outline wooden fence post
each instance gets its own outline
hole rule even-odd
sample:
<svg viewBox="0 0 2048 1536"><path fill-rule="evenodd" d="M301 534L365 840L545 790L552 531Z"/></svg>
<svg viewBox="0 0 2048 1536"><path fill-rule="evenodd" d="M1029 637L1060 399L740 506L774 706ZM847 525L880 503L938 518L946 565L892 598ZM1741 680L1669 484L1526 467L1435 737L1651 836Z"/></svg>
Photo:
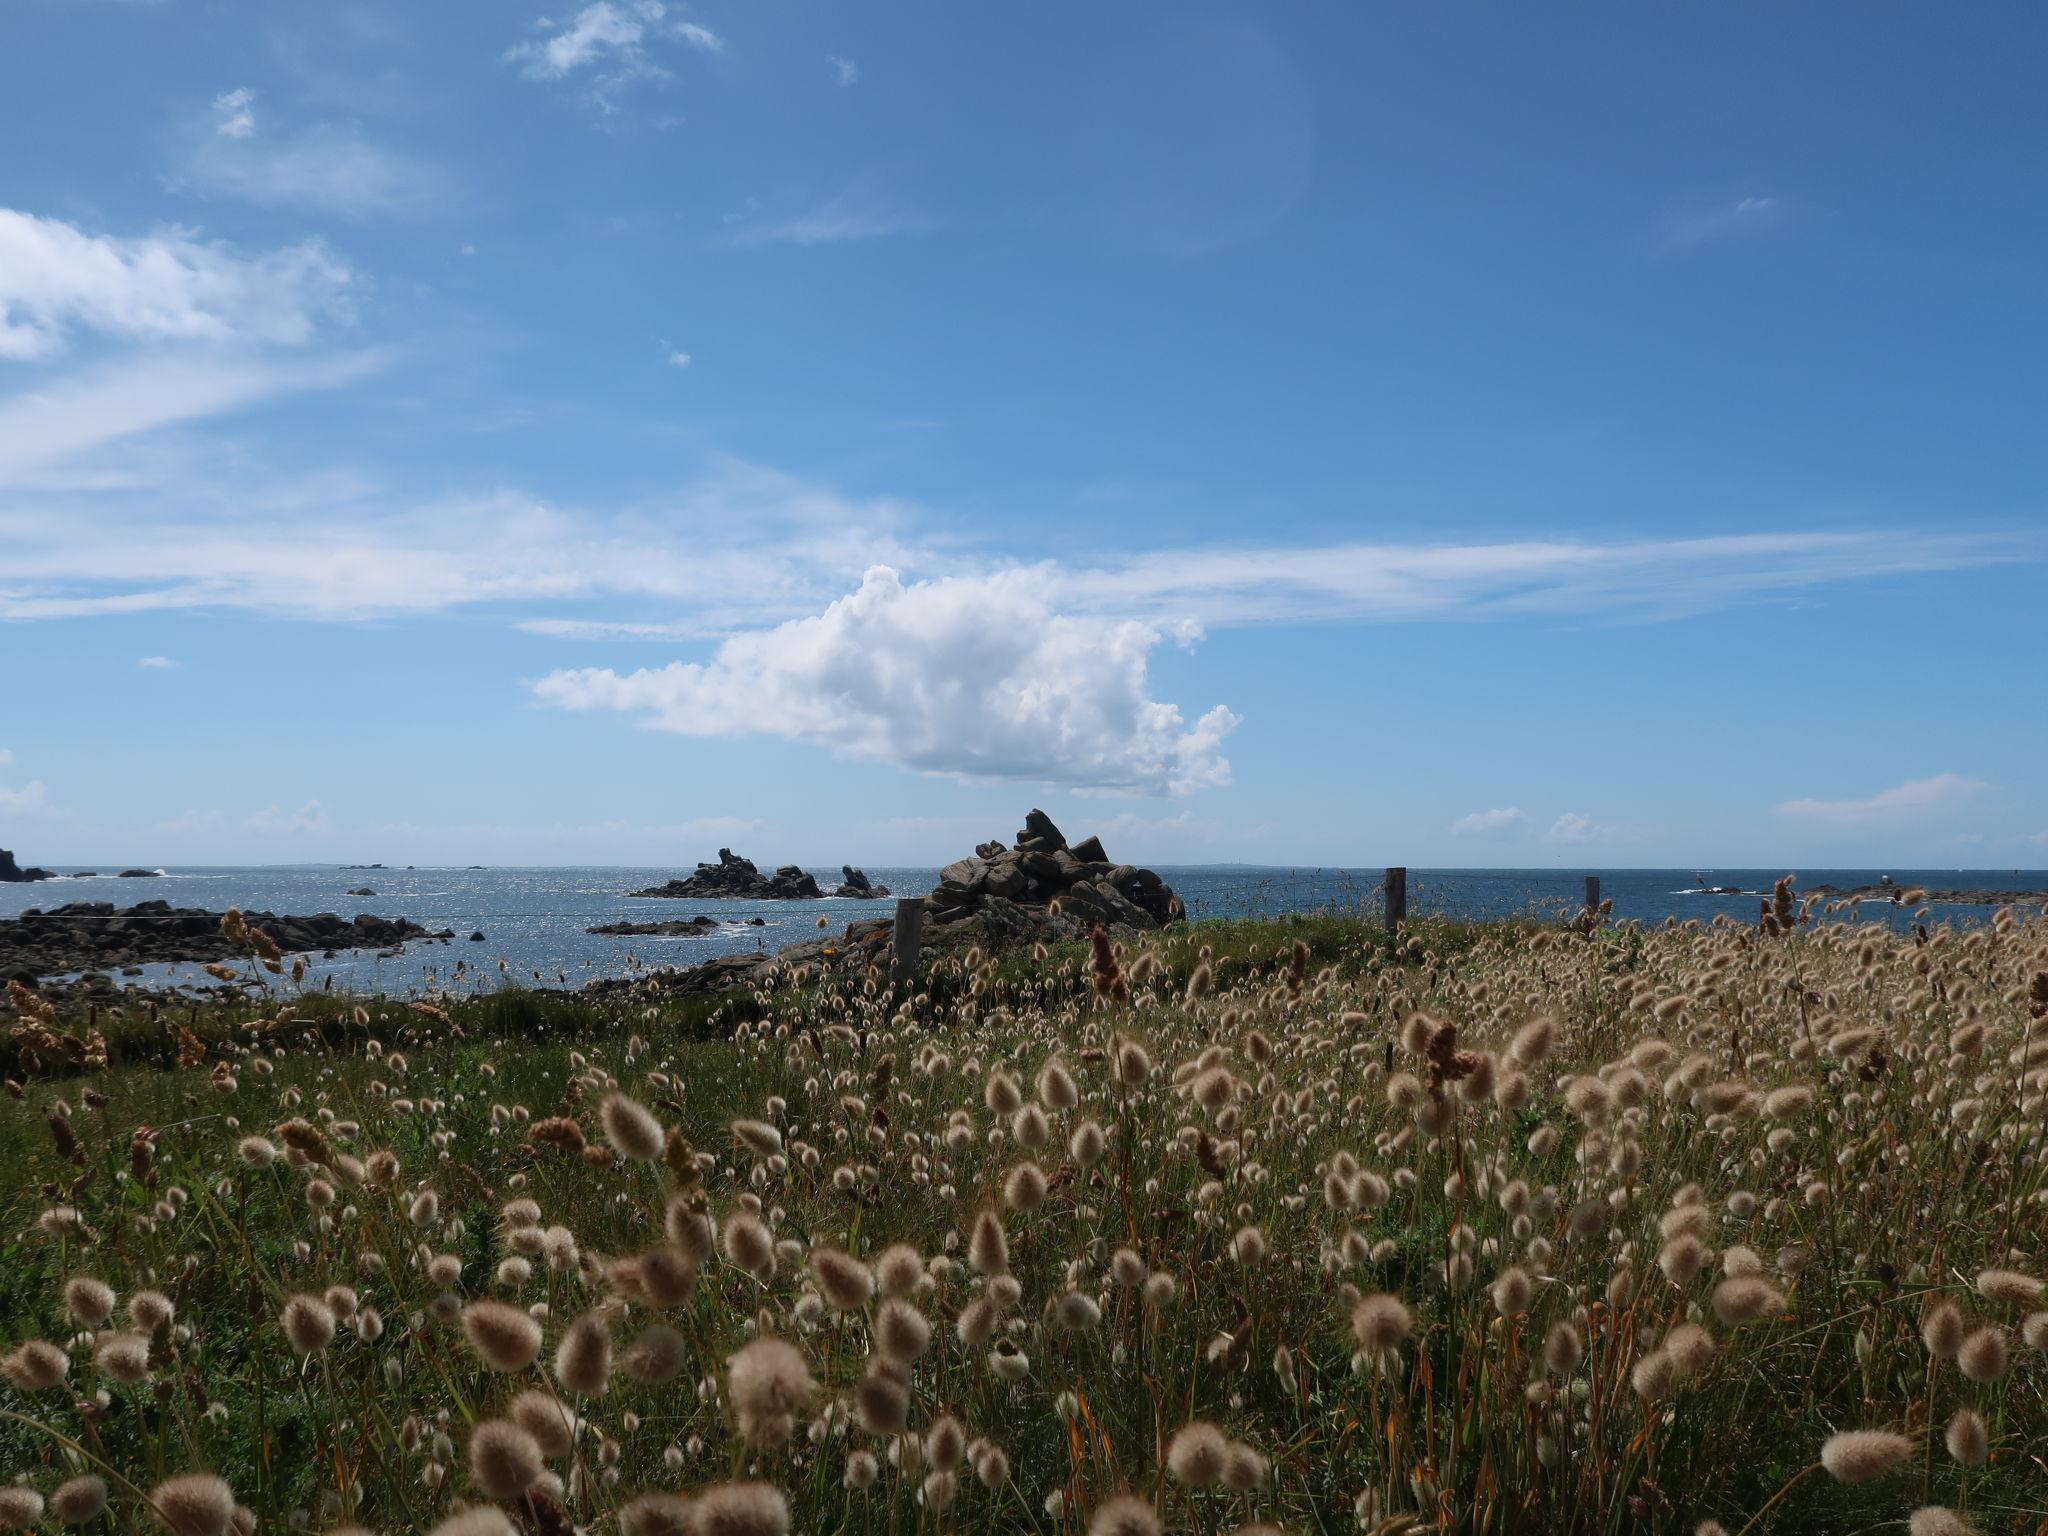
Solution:
<svg viewBox="0 0 2048 1536"><path fill-rule="evenodd" d="M1386 867L1384 881L1385 925L1389 934L1394 934L1407 919L1407 870L1405 866Z"/></svg>
<svg viewBox="0 0 2048 1536"><path fill-rule="evenodd" d="M1584 877L1585 897L1585 909L1590 912L1597 912L1600 904L1600 878L1596 875L1588 875Z"/></svg>
<svg viewBox="0 0 2048 1536"><path fill-rule="evenodd" d="M893 959L891 977L892 984L899 987L913 986L917 977L924 906L923 897L897 898L893 932Z"/></svg>

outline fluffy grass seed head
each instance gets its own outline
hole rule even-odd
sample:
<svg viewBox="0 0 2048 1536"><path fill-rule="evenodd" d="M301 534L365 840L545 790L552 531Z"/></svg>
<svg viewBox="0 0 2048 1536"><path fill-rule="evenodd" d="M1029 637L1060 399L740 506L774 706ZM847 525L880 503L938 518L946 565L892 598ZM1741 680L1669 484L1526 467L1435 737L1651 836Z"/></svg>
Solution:
<svg viewBox="0 0 2048 1536"><path fill-rule="evenodd" d="M1914 1452L1914 1442L1904 1435L1884 1430L1857 1430L1838 1433L1825 1441L1820 1454L1821 1465L1837 1482L1853 1485L1876 1481L1889 1473Z"/></svg>

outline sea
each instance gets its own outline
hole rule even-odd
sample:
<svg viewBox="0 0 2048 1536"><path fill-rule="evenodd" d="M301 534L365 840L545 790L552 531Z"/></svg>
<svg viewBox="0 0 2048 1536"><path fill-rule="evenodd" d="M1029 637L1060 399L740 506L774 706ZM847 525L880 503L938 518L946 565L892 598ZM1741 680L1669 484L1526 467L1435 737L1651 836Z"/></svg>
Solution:
<svg viewBox="0 0 2048 1536"><path fill-rule="evenodd" d="M305 985L400 996L521 986L563 987L740 952L766 952L861 919L891 915L893 898L792 901L711 901L635 898L629 892L660 884L688 870L607 866L534 868L350 867L322 866L168 867L154 878L124 878L67 867L52 881L0 885L0 918L80 900L126 905L155 898L179 907L401 917L456 936L446 942L416 941L394 956L361 951L309 957ZM1783 869L1410 869L1409 912L1466 919L1563 918L1583 903L1585 875L1597 875L1615 918L1650 925L1682 919L1752 921ZM1157 868L1196 919L1314 913L1379 915L1384 870L1208 865ZM1796 872L1799 889L1825 883L1843 889L1877 884L1884 875L1903 888L2048 890L2048 870L1816 869ZM700 913L718 919L718 926L691 937L600 936L585 930L605 923L689 918ZM936 868L870 868L869 877L899 896L922 894L937 881ZM152 965L124 979L152 987L212 984L194 964ZM1914 917L1888 901L1866 901L1852 920L1905 927ZM1988 920L1989 906L1935 906L1931 920L1966 924ZM825 890L837 885L837 868L811 871ZM1710 894L1706 887L1734 887L1739 894ZM366 886L375 896L347 895Z"/></svg>

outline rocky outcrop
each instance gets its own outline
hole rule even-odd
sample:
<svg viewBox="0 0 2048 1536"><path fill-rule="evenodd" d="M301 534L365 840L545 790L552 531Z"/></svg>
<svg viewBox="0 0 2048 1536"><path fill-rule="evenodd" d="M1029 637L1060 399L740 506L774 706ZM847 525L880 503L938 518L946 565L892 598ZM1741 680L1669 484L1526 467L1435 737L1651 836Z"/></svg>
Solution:
<svg viewBox="0 0 2048 1536"><path fill-rule="evenodd" d="M642 936L687 937L699 936L719 927L719 919L706 915L699 915L688 919L676 921L640 922L619 921L586 928L586 932L593 935L612 936Z"/></svg>
<svg viewBox="0 0 2048 1536"><path fill-rule="evenodd" d="M630 893L636 897L707 899L813 899L825 896L815 879L797 865L784 865L765 877L753 862L733 853L730 849L720 849L717 864L699 862L692 876Z"/></svg>
<svg viewBox="0 0 2048 1536"><path fill-rule="evenodd" d="M890 895L889 887L870 881L862 869L848 865L842 865L842 881L835 894L842 897L865 898L880 898Z"/></svg>
<svg viewBox="0 0 2048 1536"><path fill-rule="evenodd" d="M1152 929L1185 919L1185 911L1178 897L1155 872L1111 861L1098 838L1091 836L1072 846L1046 813L1033 808L1010 848L995 840L978 845L974 855L947 865L925 903L927 924L941 928L979 917L993 940L1005 942L1083 937L1096 926Z"/></svg>
<svg viewBox="0 0 2048 1536"><path fill-rule="evenodd" d="M221 913L150 901L118 909L110 903L74 902L48 910L30 908L11 920L0 920L0 974L27 981L36 977L161 962L211 962L241 958L248 951L221 933ZM413 922L361 914L349 920L330 913L300 916L254 911L242 914L249 927L266 933L286 954L370 948L385 951L415 939L437 937Z"/></svg>
<svg viewBox="0 0 2048 1536"><path fill-rule="evenodd" d="M948 865L925 901L924 946L951 951L978 944L996 947L1086 939L1095 927L1150 930L1186 919L1182 902L1155 872L1111 862L1097 837L1071 846L1048 816L1034 808L1011 848L996 840L981 844L973 856ZM643 989L675 996L699 996L770 984L777 974L796 969L865 972L886 965L894 936L893 918L870 918L847 924L842 935L819 937L784 946L772 954L727 954L695 966L665 969L590 983L589 991L608 992ZM589 931L640 931L640 925L623 924Z"/></svg>
<svg viewBox="0 0 2048 1536"><path fill-rule="evenodd" d="M132 868L121 871L118 877L124 879L147 878L158 878L162 876L162 871L154 869Z"/></svg>
<svg viewBox="0 0 2048 1536"><path fill-rule="evenodd" d="M0 883L23 883L55 878L54 873L45 869L32 867L24 869L17 863L15 855L9 850L0 849Z"/></svg>

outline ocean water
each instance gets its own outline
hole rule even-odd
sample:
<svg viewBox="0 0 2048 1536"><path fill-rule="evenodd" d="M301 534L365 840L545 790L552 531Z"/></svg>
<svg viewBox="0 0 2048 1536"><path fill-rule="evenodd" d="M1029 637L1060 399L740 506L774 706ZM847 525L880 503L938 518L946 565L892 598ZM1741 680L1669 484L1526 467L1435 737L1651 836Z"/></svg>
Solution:
<svg viewBox="0 0 2048 1536"><path fill-rule="evenodd" d="M293 914L370 912L456 932L447 943L415 942L394 958L363 951L309 957L308 985L404 995L439 989L488 989L507 984L571 986L644 968L691 964L724 953L772 950L817 934L821 916L833 931L856 919L891 915L894 899L774 902L637 899L625 894L688 872L669 867L435 868L340 869L332 866L174 867L155 879L79 878L67 867L58 881L0 885L0 917L85 899L125 906L148 899L218 911L230 906ZM1617 918L1652 924L1674 918L1755 920L1759 900L1785 870L1646 870L1410 869L1410 913L1477 919L1568 915L1582 900L1584 874L1597 874ZM1322 911L1378 913L1382 870L1214 866L1159 867L1196 919ZM1899 886L2048 890L2048 870L1890 870ZM688 938L598 936L584 930L606 922L681 919L701 913L721 919L719 928ZM936 868L869 868L868 874L898 895L920 894L936 883ZM1799 886L1875 884L1877 870L1817 869L1798 872ZM194 965L152 965L134 979L152 986L209 981ZM1905 926L1912 918L1887 902L1863 904L1858 919ZM1936 907L1935 921L1984 921L1989 907ZM1712 885L1737 886L1739 897L1700 894L1700 874ZM839 879L837 869L812 871L827 890ZM350 897L349 888L368 885L375 897Z"/></svg>

